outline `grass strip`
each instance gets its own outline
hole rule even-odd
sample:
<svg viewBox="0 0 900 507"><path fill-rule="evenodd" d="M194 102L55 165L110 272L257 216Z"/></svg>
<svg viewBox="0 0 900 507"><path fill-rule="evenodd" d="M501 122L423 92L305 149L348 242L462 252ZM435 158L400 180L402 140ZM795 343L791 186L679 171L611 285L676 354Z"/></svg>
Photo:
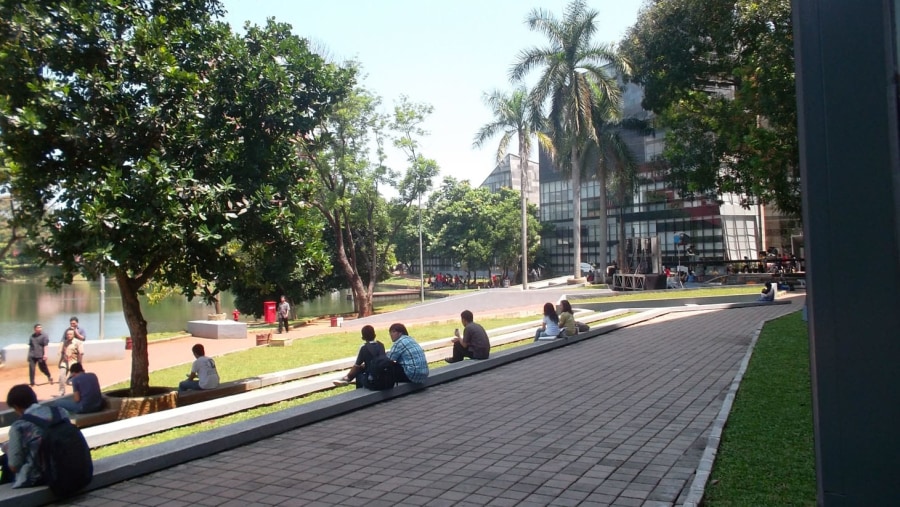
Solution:
<svg viewBox="0 0 900 507"><path fill-rule="evenodd" d="M816 506L816 489L811 392L807 327L799 311L767 323L761 332L729 417L702 504L706 507L773 506Z"/></svg>
<svg viewBox="0 0 900 507"><path fill-rule="evenodd" d="M662 300L686 298L711 297L738 295L759 294L762 286L756 285L747 285L745 286L731 286L694 289L670 289L663 291L646 291L616 292L615 295L584 298L579 298L574 302L579 303L587 302L592 303L596 302Z"/></svg>

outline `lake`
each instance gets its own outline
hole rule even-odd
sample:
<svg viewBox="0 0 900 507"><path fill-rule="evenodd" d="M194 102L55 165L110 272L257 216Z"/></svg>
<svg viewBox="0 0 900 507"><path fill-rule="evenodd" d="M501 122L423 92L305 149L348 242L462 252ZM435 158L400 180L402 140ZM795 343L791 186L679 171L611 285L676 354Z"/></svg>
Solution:
<svg viewBox="0 0 900 507"><path fill-rule="evenodd" d="M0 282L0 347L16 343L27 344L35 323L41 323L51 342L59 341L68 325L70 317L77 316L89 339L97 339L100 326L100 283L83 281L64 286L59 292L52 290L42 281ZM192 303L180 296L171 296L155 304L149 304L146 298L141 297L141 308L148 325L148 332L183 331L190 320L205 320L214 310L213 306L203 304L198 297ZM118 287L113 280L107 280L105 291L104 337L108 339L128 336L129 332L124 318ZM298 318L353 312L353 303L337 292L295 305L295 312ZM232 295L224 292L221 296L221 310L229 315L234 308ZM241 315L241 321L252 320L252 316Z"/></svg>

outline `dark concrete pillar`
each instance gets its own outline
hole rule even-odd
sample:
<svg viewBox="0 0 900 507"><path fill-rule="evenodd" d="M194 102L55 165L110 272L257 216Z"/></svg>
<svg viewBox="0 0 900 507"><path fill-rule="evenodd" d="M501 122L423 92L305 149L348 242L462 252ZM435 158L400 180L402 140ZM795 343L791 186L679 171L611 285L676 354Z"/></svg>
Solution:
<svg viewBox="0 0 900 507"><path fill-rule="evenodd" d="M846 506L900 505L900 290L900 172L898 162L898 102L896 22L894 0L793 0L806 256L817 475L819 505Z"/></svg>

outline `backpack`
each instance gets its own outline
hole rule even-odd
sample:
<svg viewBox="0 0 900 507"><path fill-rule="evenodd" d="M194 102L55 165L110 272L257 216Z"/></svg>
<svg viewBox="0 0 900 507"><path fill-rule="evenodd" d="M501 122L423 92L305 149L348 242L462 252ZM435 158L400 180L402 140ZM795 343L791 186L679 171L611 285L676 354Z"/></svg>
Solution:
<svg viewBox="0 0 900 507"><path fill-rule="evenodd" d="M93 467L90 449L81 431L59 412L57 407L51 405L52 419L48 421L30 414L24 414L23 419L33 423L41 429L42 440L40 445L39 456L45 481L53 493L60 497L70 496L89 484L93 475Z"/></svg>
<svg viewBox="0 0 900 507"><path fill-rule="evenodd" d="M387 355L382 354L372 358L367 362L365 370L363 374L363 386L371 390L385 390L394 387L397 383L395 378L394 369L395 367L394 362L389 359Z"/></svg>

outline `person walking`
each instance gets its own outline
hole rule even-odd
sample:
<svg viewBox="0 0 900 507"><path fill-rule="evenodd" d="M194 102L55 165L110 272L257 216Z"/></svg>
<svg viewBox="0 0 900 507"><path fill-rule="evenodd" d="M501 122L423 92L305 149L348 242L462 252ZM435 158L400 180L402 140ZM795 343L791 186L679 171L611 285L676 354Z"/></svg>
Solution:
<svg viewBox="0 0 900 507"><path fill-rule="evenodd" d="M289 325L290 305L286 300L286 296L281 296L280 304L278 310L278 333L281 334L284 328L284 332L288 332L290 328Z"/></svg>
<svg viewBox="0 0 900 507"><path fill-rule="evenodd" d="M53 380L46 362L46 347L49 343L49 337L43 332L41 324L35 324L33 333L29 339L29 379L31 387L35 386L35 372L36 366L47 378L49 383L53 385Z"/></svg>
<svg viewBox="0 0 900 507"><path fill-rule="evenodd" d="M86 340L86 334L84 329L80 326L78 317L73 315L70 319L70 326L64 332L62 340L64 343L66 340L66 334L71 330L73 333L73 337L74 341L72 342L77 356L77 362L83 362L84 350L84 343Z"/></svg>
<svg viewBox="0 0 900 507"><path fill-rule="evenodd" d="M480 324L474 323L473 313L469 310L464 310L461 314L461 322L464 327L462 336L457 328L454 332L455 336L452 340L453 348L452 356L444 360L450 364L461 361L466 357L474 359L488 359L490 351L490 342L486 331Z"/></svg>
<svg viewBox="0 0 900 507"><path fill-rule="evenodd" d="M72 328L68 328L64 336L64 339L61 345L59 367L59 392L57 396L60 397L65 395L65 388L70 369L75 363L80 363L80 359L78 355L78 347L76 343L75 332Z"/></svg>

